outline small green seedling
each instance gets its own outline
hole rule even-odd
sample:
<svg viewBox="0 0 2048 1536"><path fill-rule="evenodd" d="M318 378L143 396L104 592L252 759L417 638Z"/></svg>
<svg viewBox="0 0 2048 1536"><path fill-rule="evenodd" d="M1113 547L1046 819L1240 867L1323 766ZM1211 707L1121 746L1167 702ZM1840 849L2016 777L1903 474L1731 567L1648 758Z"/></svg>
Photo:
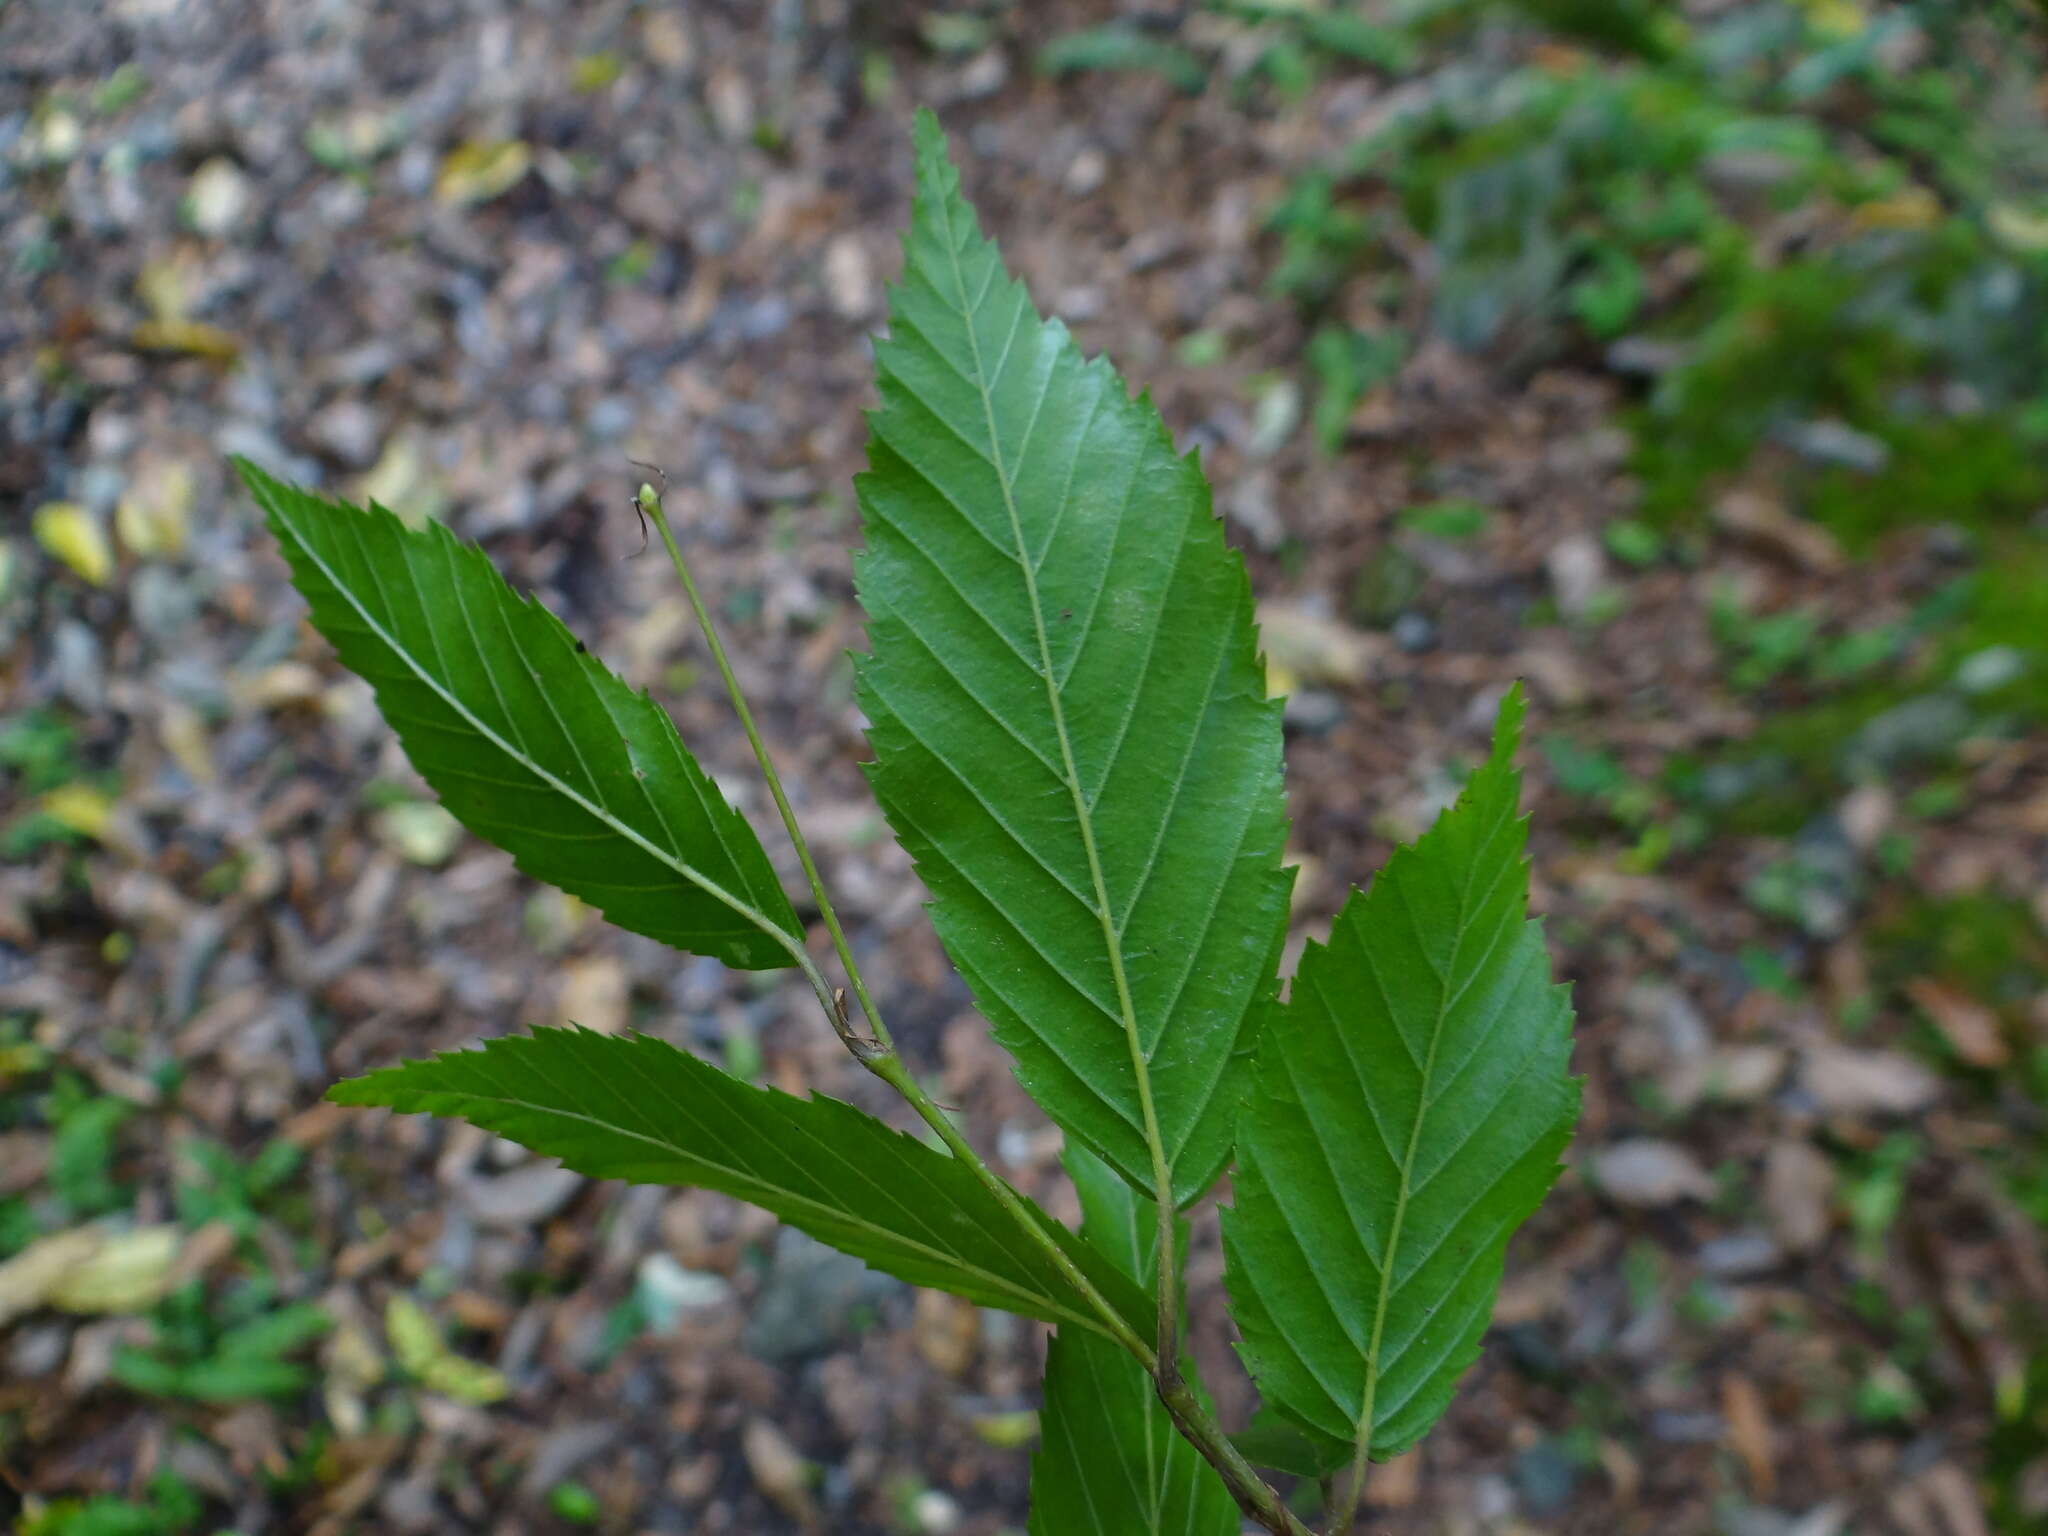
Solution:
<svg viewBox="0 0 2048 1536"><path fill-rule="evenodd" d="M942 1145L912 1139L844 1101L759 1088L648 1036L545 1028L338 1084L335 1101L459 1117L595 1176L702 1187L741 1197L890 1274L1053 1324L1030 1530L1038 1535L1237 1532L1241 1513L1275 1534L1308 1529L1258 1467L1329 1481L1328 1529L1351 1529L1368 1467L1419 1440L1479 1352L1511 1235L1551 1185L1576 1112L1568 1001L1530 919L1515 754L1524 707L1518 690L1503 702L1491 753L1435 827L1350 898L1281 1001L1278 967L1289 916L1280 701L1267 696L1249 583L1193 455L1179 455L1154 407L1033 309L965 202L936 120L917 123L917 197L878 371L855 574L870 646L855 662L877 800L929 891L936 929L1025 1086L1063 1132L1085 1220L1072 1232L1000 1178L909 1069L862 974L654 484L634 498L671 559L801 866L843 980L829 979L758 837L698 765L655 700L629 689L538 603L515 595L479 551L445 530L321 500L241 465L323 633L369 682L417 768L457 819L626 929L742 969L796 968L853 1058L900 1094ZM1185 1363L1182 1294L1189 1210L1233 1166L1236 1199L1221 1215L1230 1304L1264 1407L1245 1435L1226 1435Z"/></svg>

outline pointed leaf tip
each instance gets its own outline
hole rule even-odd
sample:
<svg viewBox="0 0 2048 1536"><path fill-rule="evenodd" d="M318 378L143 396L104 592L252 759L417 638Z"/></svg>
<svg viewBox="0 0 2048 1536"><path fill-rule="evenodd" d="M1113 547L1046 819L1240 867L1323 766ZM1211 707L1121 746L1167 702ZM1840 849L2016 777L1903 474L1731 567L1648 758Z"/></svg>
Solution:
<svg viewBox="0 0 2048 1536"><path fill-rule="evenodd" d="M1514 762L1519 751L1527 713L1527 696L1524 683L1518 678L1507 689L1498 707L1488 766L1497 766L1504 771L1514 773Z"/></svg>

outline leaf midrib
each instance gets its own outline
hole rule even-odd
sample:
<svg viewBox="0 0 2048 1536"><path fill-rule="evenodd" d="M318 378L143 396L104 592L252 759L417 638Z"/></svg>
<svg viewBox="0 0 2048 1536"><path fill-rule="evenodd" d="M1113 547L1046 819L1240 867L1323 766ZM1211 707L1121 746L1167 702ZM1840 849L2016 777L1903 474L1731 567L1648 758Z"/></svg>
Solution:
<svg viewBox="0 0 2048 1536"><path fill-rule="evenodd" d="M948 198L937 199L957 299L975 371L974 383L989 436L989 460L1000 487L1015 546L1015 557L1024 579L1050 714L1084 849L1138 1093L1144 1135L1153 1163L1155 1193L1165 1221L1175 1205L1170 1170L1159 1124L1135 1008L1123 960L1121 937L1111 915L1106 878L1095 840L1091 805L1082 790L1055 674L1046 619L1038 594L1037 574L1029 552L1009 470L1004 463L990 380L983 360L974 316L979 304L1000 277L994 271L980 296L970 305ZM1044 401L1042 396L1033 413L1033 426Z"/></svg>
<svg viewBox="0 0 2048 1536"><path fill-rule="evenodd" d="M785 1204L797 1206L873 1237L879 1245L906 1251L982 1280L991 1289L1055 1311L1062 1321L1084 1326L1106 1337L1106 1332L1092 1314L1073 1310L1056 1302L1051 1296L1023 1287L972 1262L869 1221L848 1210L797 1193L754 1174L683 1149L645 1132L632 1130L599 1116L511 1096L450 1089L439 1090L421 1089L422 1097L459 1099L466 1102L493 1104L555 1119L580 1122L614 1136L646 1144L681 1161L715 1169L735 1183L767 1191Z"/></svg>
<svg viewBox="0 0 2048 1536"><path fill-rule="evenodd" d="M292 530L293 541L366 628L457 716L478 735L590 815L758 928L803 964L800 946L764 914L612 814L609 809L592 802L520 748L516 748L450 693L370 611L314 545L301 534L289 516L280 512L279 520ZM502 706L504 701L458 582L453 583L455 602L477 647L479 663ZM586 773L590 772L571 731L563 730ZM374 576L377 562L365 548L363 555ZM379 594L389 606L390 600L381 590Z"/></svg>

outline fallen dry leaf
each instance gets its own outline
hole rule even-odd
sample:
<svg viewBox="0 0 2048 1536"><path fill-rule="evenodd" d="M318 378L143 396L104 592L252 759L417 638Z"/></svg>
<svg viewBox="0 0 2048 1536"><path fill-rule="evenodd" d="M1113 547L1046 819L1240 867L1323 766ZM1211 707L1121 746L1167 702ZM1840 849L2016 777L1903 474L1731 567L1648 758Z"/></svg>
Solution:
<svg viewBox="0 0 2048 1536"><path fill-rule="evenodd" d="M138 479L120 499L115 510L115 527L123 545L138 557L175 556L184 551L189 535L189 513L197 491L193 474L188 465L176 461L164 464Z"/></svg>
<svg viewBox="0 0 2048 1536"><path fill-rule="evenodd" d="M43 814L72 831L99 841L105 841L112 828L116 805L109 797L85 784L73 783L56 788L43 795L38 805Z"/></svg>
<svg viewBox="0 0 2048 1536"><path fill-rule="evenodd" d="M1367 680L1373 662L1383 649L1381 638L1359 630L1304 605L1268 602L1259 606L1257 618L1267 663L1269 696L1290 693L1302 685L1357 685Z"/></svg>
<svg viewBox="0 0 2048 1536"><path fill-rule="evenodd" d="M192 356L223 364L235 362L241 354L241 342L232 333L212 324L184 319L138 322L129 333L130 343L137 351Z"/></svg>
<svg viewBox="0 0 2048 1536"><path fill-rule="evenodd" d="M575 1024L595 1032L612 1035L622 1032L628 1023L629 985L626 972L616 956L596 955L567 962L562 968L557 998L556 1023Z"/></svg>
<svg viewBox="0 0 2048 1536"><path fill-rule="evenodd" d="M33 529L38 543L82 578L96 586L105 586L113 571L113 552L100 522L83 506L70 502L50 502L37 507L33 517Z"/></svg>
<svg viewBox="0 0 2048 1536"><path fill-rule="evenodd" d="M1370 1507L1385 1509L1406 1509L1415 1504L1420 1493L1422 1464L1422 1452L1419 1446L1373 1468L1365 1488L1364 1502Z"/></svg>
<svg viewBox="0 0 2048 1536"><path fill-rule="evenodd" d="M103 1226L78 1227L39 1239L0 1266L0 1326L18 1316L44 1306L84 1315L127 1315L146 1310L168 1293L181 1238L178 1227L162 1224L119 1230Z"/></svg>
<svg viewBox="0 0 2048 1536"><path fill-rule="evenodd" d="M1738 1104L1754 1103L1774 1090L1785 1072L1787 1054L1783 1047L1765 1043L1723 1046L1676 1062L1660 1076L1659 1085L1674 1110L1685 1111L1704 1101Z"/></svg>
<svg viewBox="0 0 2048 1536"><path fill-rule="evenodd" d="M1817 1148L1802 1140L1782 1140L1772 1145L1765 1159L1762 1194L1767 1219L1777 1241L1790 1254L1811 1252L1825 1240L1831 1222L1836 1176L1832 1162Z"/></svg>
<svg viewBox="0 0 2048 1536"><path fill-rule="evenodd" d="M1805 1052L1801 1082L1825 1114L1851 1116L1874 1114L1909 1115L1930 1107L1940 1095L1940 1081L1930 1070L1910 1058L1888 1051L1855 1049L1827 1043L1810 1046Z"/></svg>
<svg viewBox="0 0 2048 1536"><path fill-rule="evenodd" d="M1915 1531L1925 1531L1930 1536L1991 1536L1980 1493L1970 1477L1952 1461L1940 1461L1929 1467L1902 1490L1893 1510Z"/></svg>
<svg viewBox="0 0 2048 1536"><path fill-rule="evenodd" d="M809 1531L818 1528L819 1513L811 1492L813 1468L772 1421L756 1416L747 1420L742 1433L742 1450L754 1482L770 1499Z"/></svg>
<svg viewBox="0 0 2048 1536"><path fill-rule="evenodd" d="M1912 1000L1936 1026L1964 1063L1991 1070L2009 1064L2011 1050L2001 1031L1997 1013L1956 988L1929 976L1910 981L1905 988Z"/></svg>
<svg viewBox="0 0 2048 1536"><path fill-rule="evenodd" d="M916 1295L912 1337L922 1357L945 1376L963 1377L975 1358L980 1334L979 1309L964 1300L936 1290L920 1289Z"/></svg>
<svg viewBox="0 0 2048 1536"><path fill-rule="evenodd" d="M1713 505L1713 518L1720 527L1814 572L1826 574L1840 570L1844 562L1839 544L1825 528L1791 514L1776 497L1746 488L1729 491Z"/></svg>
<svg viewBox="0 0 2048 1536"><path fill-rule="evenodd" d="M468 207L501 196L524 177L533 164L530 147L519 140L468 141L445 155L436 178L434 193L437 200L450 207Z"/></svg>
<svg viewBox="0 0 2048 1536"><path fill-rule="evenodd" d="M1591 1171L1597 1187L1619 1204L1652 1209L1690 1198L1705 1199L1713 1195L1715 1185L1691 1152L1676 1143L1644 1137L1616 1142L1592 1152Z"/></svg>
<svg viewBox="0 0 2048 1536"><path fill-rule="evenodd" d="M1723 1377L1721 1383L1721 1405L1729 1443L1743 1464L1752 1490L1758 1498L1767 1501L1774 1496L1776 1487L1774 1438L1766 1405L1756 1386L1747 1376L1731 1372Z"/></svg>

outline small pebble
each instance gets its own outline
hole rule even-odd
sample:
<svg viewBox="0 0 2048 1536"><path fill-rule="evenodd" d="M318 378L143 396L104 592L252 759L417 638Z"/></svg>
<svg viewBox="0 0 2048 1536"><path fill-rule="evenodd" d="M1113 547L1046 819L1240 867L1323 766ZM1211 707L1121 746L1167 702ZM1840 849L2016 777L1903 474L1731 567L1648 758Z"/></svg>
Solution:
<svg viewBox="0 0 2048 1536"><path fill-rule="evenodd" d="M1737 1278L1759 1274L1775 1267L1783 1256L1779 1246L1767 1232L1745 1231L1712 1239L1700 1246L1697 1254L1698 1262L1707 1273L1728 1278Z"/></svg>
<svg viewBox="0 0 2048 1536"><path fill-rule="evenodd" d="M1439 640L1436 625L1428 616L1411 610L1397 616L1391 628L1391 635L1400 651L1409 654L1419 654L1433 649Z"/></svg>
<svg viewBox="0 0 2048 1536"><path fill-rule="evenodd" d="M1289 695L1284 706L1283 718L1286 725L1309 735L1322 735L1335 727L1343 718L1345 711L1344 701L1332 691L1305 687Z"/></svg>

